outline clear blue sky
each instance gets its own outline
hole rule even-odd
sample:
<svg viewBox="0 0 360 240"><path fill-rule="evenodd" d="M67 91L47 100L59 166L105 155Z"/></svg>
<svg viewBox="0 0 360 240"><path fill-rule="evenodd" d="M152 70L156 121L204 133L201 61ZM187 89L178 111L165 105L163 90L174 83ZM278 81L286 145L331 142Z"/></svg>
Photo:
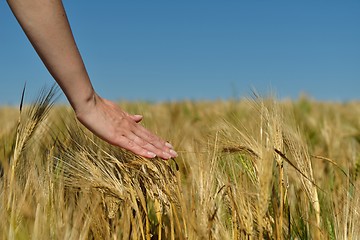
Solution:
<svg viewBox="0 0 360 240"><path fill-rule="evenodd" d="M360 1L214 1L210 0L152 1L89 1L65 0L64 4L78 45L96 90L103 96L115 100L149 100L154 101L188 99L212 99L249 96L253 87L263 94L274 92L281 98L289 97L297 98L301 92L320 100L345 100L360 99ZM22 32L5 1L0 1L0 104L18 104L23 84L26 80L28 97L34 97L43 85L51 85L53 81Z"/></svg>

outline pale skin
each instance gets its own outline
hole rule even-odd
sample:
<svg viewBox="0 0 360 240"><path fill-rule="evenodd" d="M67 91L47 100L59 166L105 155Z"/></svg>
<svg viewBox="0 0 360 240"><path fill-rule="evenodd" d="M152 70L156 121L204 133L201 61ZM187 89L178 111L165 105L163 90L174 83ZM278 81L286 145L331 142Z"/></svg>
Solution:
<svg viewBox="0 0 360 240"><path fill-rule="evenodd" d="M97 95L92 85L81 56L78 50L61 0L6 0L31 43L50 73L62 89L74 110L78 119L82 124L99 137L112 144L128 150L138 155L148 158L153 158L157 156L163 159L168 159L178 156L172 145L151 132L139 124L142 119L142 115L132 115L124 111L116 104Z"/></svg>

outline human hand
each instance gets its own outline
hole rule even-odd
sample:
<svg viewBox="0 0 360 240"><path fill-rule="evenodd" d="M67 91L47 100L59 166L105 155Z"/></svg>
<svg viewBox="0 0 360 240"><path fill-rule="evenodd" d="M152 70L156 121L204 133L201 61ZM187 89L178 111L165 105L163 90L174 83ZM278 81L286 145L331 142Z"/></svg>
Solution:
<svg viewBox="0 0 360 240"><path fill-rule="evenodd" d="M135 115L131 115L125 112L115 104L96 95L71 31L62 1L50 1L46 0L28 1L23 1L7 0L8 3L17 19L40 57L51 74L64 92L75 112L80 122L100 138L114 145L119 146L147 158L153 158L156 156L166 159L178 156L171 145L150 132L139 124L143 116Z"/></svg>
<svg viewBox="0 0 360 240"><path fill-rule="evenodd" d="M114 103L95 94L90 104L81 109L76 112L77 117L81 123L96 135L111 144L121 147L141 156L148 158L153 158L157 156L163 159L169 159L177 156L177 154L170 143L166 142L139 124L142 119L142 115L131 115L124 111Z"/></svg>

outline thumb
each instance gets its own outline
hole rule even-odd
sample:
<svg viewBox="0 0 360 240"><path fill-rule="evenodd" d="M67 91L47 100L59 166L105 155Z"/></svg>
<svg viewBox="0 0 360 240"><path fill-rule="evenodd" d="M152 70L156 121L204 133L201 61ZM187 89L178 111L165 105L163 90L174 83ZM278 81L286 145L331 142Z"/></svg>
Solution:
<svg viewBox="0 0 360 240"><path fill-rule="evenodd" d="M138 123L143 119L143 116L141 115L130 115L129 117L133 120Z"/></svg>

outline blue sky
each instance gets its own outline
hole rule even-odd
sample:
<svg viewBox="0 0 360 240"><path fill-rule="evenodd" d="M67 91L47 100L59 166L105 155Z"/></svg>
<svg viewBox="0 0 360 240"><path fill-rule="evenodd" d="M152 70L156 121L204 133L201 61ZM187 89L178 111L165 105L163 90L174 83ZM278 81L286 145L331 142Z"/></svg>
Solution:
<svg viewBox="0 0 360 240"><path fill-rule="evenodd" d="M95 88L101 96L114 100L147 100L156 101L190 99L224 99L250 96L252 88L265 95L274 91L279 98L297 98L302 92L318 100L343 101L360 99L360 1L217 1L213 0L151 1L87 1L65 0L64 4L79 48ZM27 95L30 100L36 96L43 85L51 85L53 81L29 43L15 19L5 1L0 1L0 104L18 104L23 84L27 81Z"/></svg>

